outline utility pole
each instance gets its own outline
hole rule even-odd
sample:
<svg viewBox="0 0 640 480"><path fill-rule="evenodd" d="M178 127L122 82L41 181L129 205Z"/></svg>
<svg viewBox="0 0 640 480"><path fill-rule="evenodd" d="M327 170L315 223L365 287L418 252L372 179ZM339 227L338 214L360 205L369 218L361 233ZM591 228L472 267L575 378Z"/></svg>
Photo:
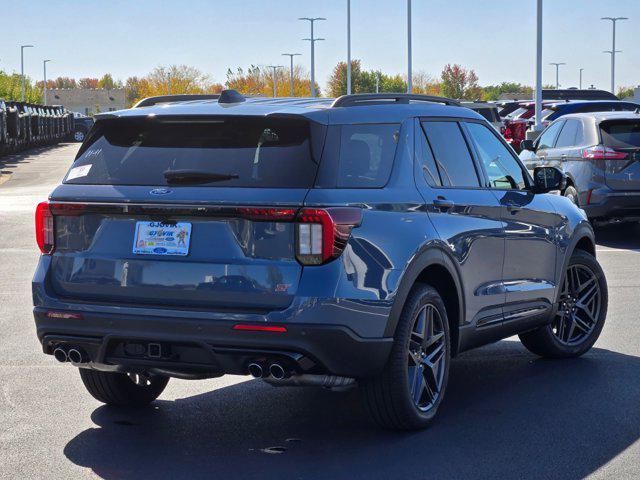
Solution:
<svg viewBox="0 0 640 480"><path fill-rule="evenodd" d="M285 56L289 56L290 58L290 96L294 98L294 59L293 61L294 56L299 56L302 54L298 53L284 53L281 55Z"/></svg>
<svg viewBox="0 0 640 480"><path fill-rule="evenodd" d="M43 61L43 81L44 79L43 88L43 102L46 107L47 104L47 77L46 64L52 60L47 59Z"/></svg>
<svg viewBox="0 0 640 480"><path fill-rule="evenodd" d="M411 0L407 0L407 53L408 57L407 64L407 93L412 93L412 31L411 4Z"/></svg>
<svg viewBox="0 0 640 480"><path fill-rule="evenodd" d="M560 84L559 83L559 67L563 65L566 65L566 63L562 62L551 62L550 65L552 65L556 67L556 90L559 89Z"/></svg>
<svg viewBox="0 0 640 480"><path fill-rule="evenodd" d="M628 20L628 17L602 17L601 20L608 20L612 22L612 49L609 51L605 51L603 52L611 54L611 93L615 94L615 54L622 52L616 50L616 22L622 20Z"/></svg>
<svg viewBox="0 0 640 480"><path fill-rule="evenodd" d="M27 48L31 48L34 46L32 45L23 45L19 48L21 48L21 101L24 102L25 98L25 85L24 64L24 49Z"/></svg>
<svg viewBox="0 0 640 480"><path fill-rule="evenodd" d="M542 50L543 46L542 41L542 36L543 32L542 25L543 0L537 0L536 40L536 61L535 84L535 117L534 132L539 132L543 129L541 120L542 108Z"/></svg>
<svg viewBox="0 0 640 480"><path fill-rule="evenodd" d="M579 88L581 91L582 87L582 81L583 73L584 68L580 68L579 71Z"/></svg>
<svg viewBox="0 0 640 480"><path fill-rule="evenodd" d="M311 46L311 78L310 93L312 98L316 96L315 87L315 42L326 40L323 38L314 38L314 22L326 20L326 18L322 17L302 17L298 20L310 21L310 30L311 34L309 38L302 39L310 42Z"/></svg>
<svg viewBox="0 0 640 480"><path fill-rule="evenodd" d="M280 65L268 65L267 67L272 69L273 73L272 80L273 78L273 98L277 98L277 88L276 73L278 68L284 68L284 66Z"/></svg>
<svg viewBox="0 0 640 480"><path fill-rule="evenodd" d="M347 85L346 92L349 96L352 92L352 86L351 73L352 75L351 66L351 11L350 7L351 3L350 0L347 0Z"/></svg>

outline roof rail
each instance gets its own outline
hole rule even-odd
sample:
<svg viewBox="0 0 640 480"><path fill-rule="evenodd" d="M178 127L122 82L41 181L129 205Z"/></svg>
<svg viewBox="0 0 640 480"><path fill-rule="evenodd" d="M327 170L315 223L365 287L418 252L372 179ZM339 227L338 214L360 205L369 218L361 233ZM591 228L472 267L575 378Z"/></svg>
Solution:
<svg viewBox="0 0 640 480"><path fill-rule="evenodd" d="M166 95L150 97L141 100L132 108L138 108L152 106L162 103L180 102L198 100L216 100L221 96L218 94L176 94L174 95Z"/></svg>
<svg viewBox="0 0 640 480"><path fill-rule="evenodd" d="M368 105L376 104L376 105L396 103L397 104L407 104L411 101L419 101L437 103L442 103L446 105L456 106L460 106L459 102L449 98L437 96L417 94L399 93L373 93L369 94L360 94L344 95L337 98L331 105L332 108Z"/></svg>

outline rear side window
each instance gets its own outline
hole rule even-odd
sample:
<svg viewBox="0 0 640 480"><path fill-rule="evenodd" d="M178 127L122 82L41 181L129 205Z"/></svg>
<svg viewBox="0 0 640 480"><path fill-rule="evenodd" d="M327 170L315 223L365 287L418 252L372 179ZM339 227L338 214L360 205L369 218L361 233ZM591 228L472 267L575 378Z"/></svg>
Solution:
<svg viewBox="0 0 640 480"><path fill-rule="evenodd" d="M581 135L582 126L581 122L577 120L573 120L569 119L571 120L567 120L558 137L556 144L556 148L564 148L571 147L577 145L576 140L580 132Z"/></svg>
<svg viewBox="0 0 640 480"><path fill-rule="evenodd" d="M400 124L361 124L359 125L345 125L341 126L340 145L340 155L337 184L338 188L377 188L382 187L387 183L392 168L399 136Z"/></svg>
<svg viewBox="0 0 640 480"><path fill-rule="evenodd" d="M423 126L436 163L443 186L464 187L479 187L479 181L470 152L457 122L435 122L423 122Z"/></svg>
<svg viewBox="0 0 640 480"><path fill-rule="evenodd" d="M302 119L267 117L209 117L203 118L147 117L110 119L99 122L81 150L66 178L64 183L112 185L165 185L184 184L220 187L307 188L313 186L318 166L318 160L326 130L324 126Z"/></svg>
<svg viewBox="0 0 640 480"><path fill-rule="evenodd" d="M478 108L474 109L475 111L481 115L487 120L490 122L497 122L499 121L499 117L497 109L488 107L486 108Z"/></svg>
<svg viewBox="0 0 640 480"><path fill-rule="evenodd" d="M600 127L603 145L616 148L640 148L640 121L633 121L629 121L603 122Z"/></svg>

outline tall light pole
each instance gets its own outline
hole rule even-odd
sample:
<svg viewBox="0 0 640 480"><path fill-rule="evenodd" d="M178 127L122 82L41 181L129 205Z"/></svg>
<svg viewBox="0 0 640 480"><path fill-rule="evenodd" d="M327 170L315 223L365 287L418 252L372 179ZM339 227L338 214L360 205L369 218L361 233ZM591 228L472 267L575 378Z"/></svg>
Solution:
<svg viewBox="0 0 640 480"><path fill-rule="evenodd" d="M615 53L621 53L621 51L616 51L616 22L622 20L628 20L628 17L602 17L601 20L608 20L612 22L612 49L609 51L605 51L604 53L611 53L611 93L615 94Z"/></svg>
<svg viewBox="0 0 640 480"><path fill-rule="evenodd" d="M324 40L324 38L314 38L314 22L326 20L326 18L322 17L302 17L298 19L310 22L310 30L311 34L309 38L302 39L310 42L311 46L311 80L310 91L311 97L315 97L315 42Z"/></svg>
<svg viewBox="0 0 640 480"><path fill-rule="evenodd" d="M412 33L411 26L412 28L411 7L411 0L407 0L407 53L408 57L407 62L407 93L412 93Z"/></svg>
<svg viewBox="0 0 640 480"><path fill-rule="evenodd" d="M46 64L52 60L47 59L43 61L43 81L44 79L43 88L43 100L45 107L47 104L47 77Z"/></svg>
<svg viewBox="0 0 640 480"><path fill-rule="evenodd" d="M584 68L580 68L579 71L579 88L581 91L582 87L582 82L583 72Z"/></svg>
<svg viewBox="0 0 640 480"><path fill-rule="evenodd" d="M21 48L21 101L24 102L25 98L25 86L24 65L24 49L26 48L30 48L35 47L32 45L23 45L19 48Z"/></svg>
<svg viewBox="0 0 640 480"><path fill-rule="evenodd" d="M352 94L351 65L351 17L350 0L347 0L347 84L346 91L347 95Z"/></svg>
<svg viewBox="0 0 640 480"><path fill-rule="evenodd" d="M542 108L542 39L542 22L543 0L537 0L536 46L536 64L535 87L535 118L534 131L539 132L543 129L541 120Z"/></svg>
<svg viewBox="0 0 640 480"><path fill-rule="evenodd" d="M273 98L277 98L277 88L276 73L278 68L284 68L284 66L280 65L267 65L267 67L272 69L273 73L272 80L273 78Z"/></svg>
<svg viewBox="0 0 640 480"><path fill-rule="evenodd" d="M563 65L566 65L566 63L562 62L550 62L550 65L552 65L556 67L556 90L559 89L559 67Z"/></svg>
<svg viewBox="0 0 640 480"><path fill-rule="evenodd" d="M302 54L298 53L284 53L281 55L285 56L289 56L290 58L290 96L294 98L294 58L295 56L299 56Z"/></svg>

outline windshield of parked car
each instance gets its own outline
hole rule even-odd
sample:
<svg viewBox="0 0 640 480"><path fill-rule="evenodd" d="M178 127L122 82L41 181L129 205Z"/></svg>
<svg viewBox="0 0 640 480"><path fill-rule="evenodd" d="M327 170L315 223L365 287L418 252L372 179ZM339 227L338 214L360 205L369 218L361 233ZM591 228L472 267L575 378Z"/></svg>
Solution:
<svg viewBox="0 0 640 480"><path fill-rule="evenodd" d="M303 119L267 117L149 118L138 118L101 120L83 146L65 180L66 183L113 185L164 185L174 182L194 183L215 187L307 188L313 185L318 167L319 152L324 138L325 127Z"/></svg>

